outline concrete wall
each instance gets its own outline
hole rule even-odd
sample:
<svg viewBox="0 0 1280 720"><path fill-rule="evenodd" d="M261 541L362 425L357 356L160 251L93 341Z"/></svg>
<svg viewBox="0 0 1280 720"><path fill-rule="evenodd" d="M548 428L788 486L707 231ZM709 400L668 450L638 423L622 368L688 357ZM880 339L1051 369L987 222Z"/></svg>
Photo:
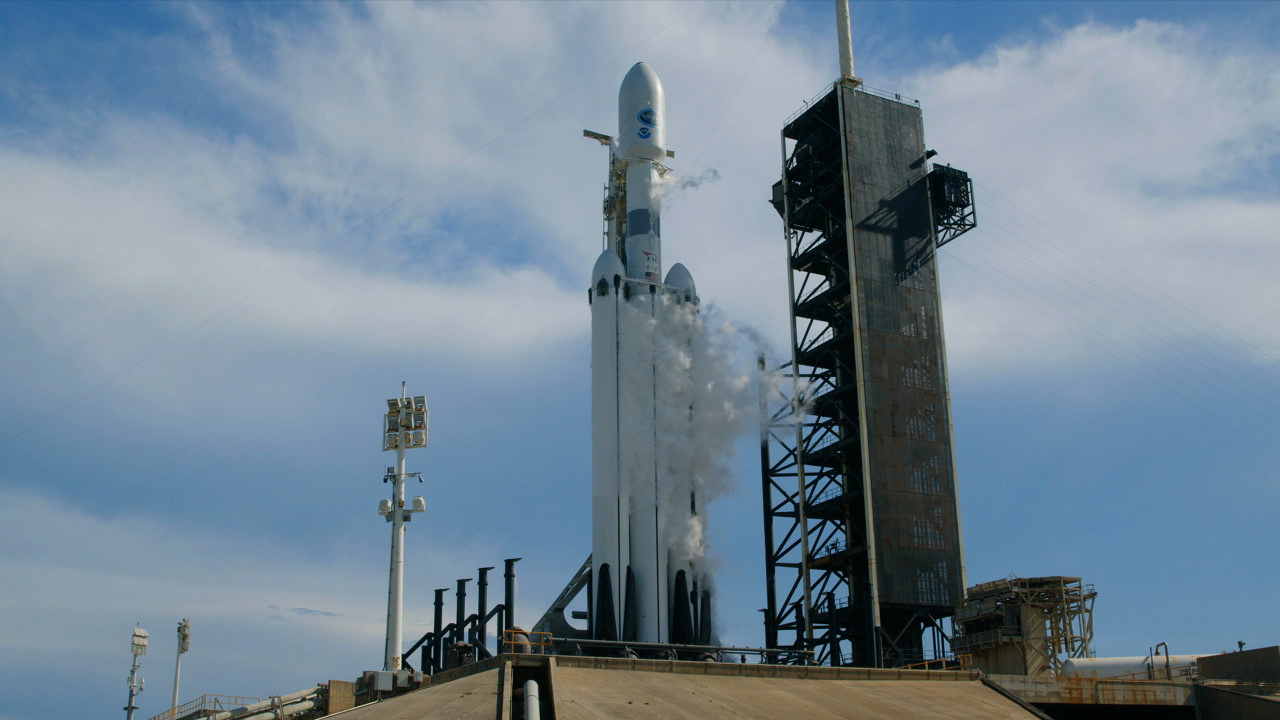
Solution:
<svg viewBox="0 0 1280 720"><path fill-rule="evenodd" d="M1260 683L1280 683L1280 645L1263 648L1203 657L1198 660L1200 676L1205 679L1216 679Z"/></svg>
<svg viewBox="0 0 1280 720"><path fill-rule="evenodd" d="M1195 691L1195 702L1197 713L1197 720L1274 720L1280 717L1280 698L1251 695L1226 689L1209 686L1196 686Z"/></svg>
<svg viewBox="0 0 1280 720"><path fill-rule="evenodd" d="M1006 675L990 675L987 679L1028 702L1039 705L1049 703L1139 705L1185 705L1191 702L1192 684L1184 682L1119 680L1112 679L1033 677Z"/></svg>

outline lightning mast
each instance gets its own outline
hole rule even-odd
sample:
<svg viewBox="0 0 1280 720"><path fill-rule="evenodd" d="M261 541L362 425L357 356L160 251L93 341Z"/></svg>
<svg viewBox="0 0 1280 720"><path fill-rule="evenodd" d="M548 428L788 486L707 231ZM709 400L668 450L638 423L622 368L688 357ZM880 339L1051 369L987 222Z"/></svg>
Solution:
<svg viewBox="0 0 1280 720"><path fill-rule="evenodd" d="M402 397L387 399L388 410L384 417L383 451L395 450L397 454L396 467L388 467L382 482L393 484L392 498L380 501L379 512L392 526L384 671L399 671L402 666L401 646L403 607L403 568L405 523L409 522L412 514L426 510L423 497L414 497L410 508L405 508L405 481L410 474L406 472L406 450L427 446L428 428L428 414L425 396L407 397L406 383L402 383ZM417 477L421 483L420 473L411 473Z"/></svg>
<svg viewBox="0 0 1280 720"><path fill-rule="evenodd" d="M132 634L131 643L132 664L130 673L127 681L129 690L128 701L124 709L127 714L127 720L132 720L134 711L138 709L134 704L135 696L144 689L145 680L137 677L140 664L139 658L146 654L149 641L149 632L139 627L135 627Z"/></svg>
<svg viewBox="0 0 1280 720"><path fill-rule="evenodd" d="M177 628L178 643L177 654L175 664L175 674L174 678L172 702L173 713L175 717L179 699L179 689L181 656L189 650L190 642L190 623L187 618L183 618Z"/></svg>

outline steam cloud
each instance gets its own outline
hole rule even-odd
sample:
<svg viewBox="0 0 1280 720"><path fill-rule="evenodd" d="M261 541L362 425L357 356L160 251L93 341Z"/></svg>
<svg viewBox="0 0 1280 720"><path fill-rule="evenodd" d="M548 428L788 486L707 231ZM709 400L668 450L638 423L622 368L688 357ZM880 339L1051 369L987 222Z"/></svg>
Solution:
<svg viewBox="0 0 1280 720"><path fill-rule="evenodd" d="M645 408L644 395L652 393L656 400L653 418L620 417L623 427L653 427L657 466L651 470L639 458L641 443L627 445L634 457L623 457L624 481L634 497L643 497L645 487L657 487L660 526L664 529L672 569L688 568L706 590L712 587L707 555L705 506L732 488L731 465L737 439L756 422L758 403L754 335L730 323L715 307L701 308L668 295L657 295L652 302L620 304L619 335L635 339L632 351L619 357L620 387L623 408Z"/></svg>
<svg viewBox="0 0 1280 720"><path fill-rule="evenodd" d="M659 195L665 199L672 199L677 197L682 193L699 189L705 184L716 183L720 178L720 174L716 168L706 168L696 175L690 176L671 173L661 177L657 186Z"/></svg>

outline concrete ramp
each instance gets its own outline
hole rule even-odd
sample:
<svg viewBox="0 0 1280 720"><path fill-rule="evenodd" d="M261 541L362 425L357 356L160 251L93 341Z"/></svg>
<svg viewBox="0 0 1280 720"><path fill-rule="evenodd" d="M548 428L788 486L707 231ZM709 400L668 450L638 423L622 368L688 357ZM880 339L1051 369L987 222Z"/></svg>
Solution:
<svg viewBox="0 0 1280 720"><path fill-rule="evenodd" d="M505 655L432 677L429 686L328 716L345 720L422 720L434 717L455 720L506 720L522 716L523 684L528 678L539 682L543 720L705 720L709 718L758 718L762 720L950 720L1033 720L1040 716L982 683L977 672L888 670L617 659L558 656Z"/></svg>
<svg viewBox="0 0 1280 720"><path fill-rule="evenodd" d="M559 658L554 673L556 720L705 720L709 718L740 718L826 720L846 719L873 720L941 719L992 720L1035 719L1036 715L985 686L970 673L781 667L771 666ZM608 666L626 664L626 669Z"/></svg>

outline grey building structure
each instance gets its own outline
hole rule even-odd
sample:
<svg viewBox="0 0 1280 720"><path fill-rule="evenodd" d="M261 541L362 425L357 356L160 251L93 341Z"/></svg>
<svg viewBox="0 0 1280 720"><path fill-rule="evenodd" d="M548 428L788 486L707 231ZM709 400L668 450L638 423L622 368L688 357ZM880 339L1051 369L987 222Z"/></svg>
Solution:
<svg viewBox="0 0 1280 720"><path fill-rule="evenodd" d="M782 180L774 185L772 202L784 220L789 262L792 356L778 395L764 402L771 419L761 445L765 518L767 606L764 610L768 646L787 649L780 659L834 665L899 666L947 654L941 621L953 614L965 587L942 321L935 259L937 247L974 226L971 183L963 171L929 164L919 103L865 88L857 78L846 77L784 125Z"/></svg>

